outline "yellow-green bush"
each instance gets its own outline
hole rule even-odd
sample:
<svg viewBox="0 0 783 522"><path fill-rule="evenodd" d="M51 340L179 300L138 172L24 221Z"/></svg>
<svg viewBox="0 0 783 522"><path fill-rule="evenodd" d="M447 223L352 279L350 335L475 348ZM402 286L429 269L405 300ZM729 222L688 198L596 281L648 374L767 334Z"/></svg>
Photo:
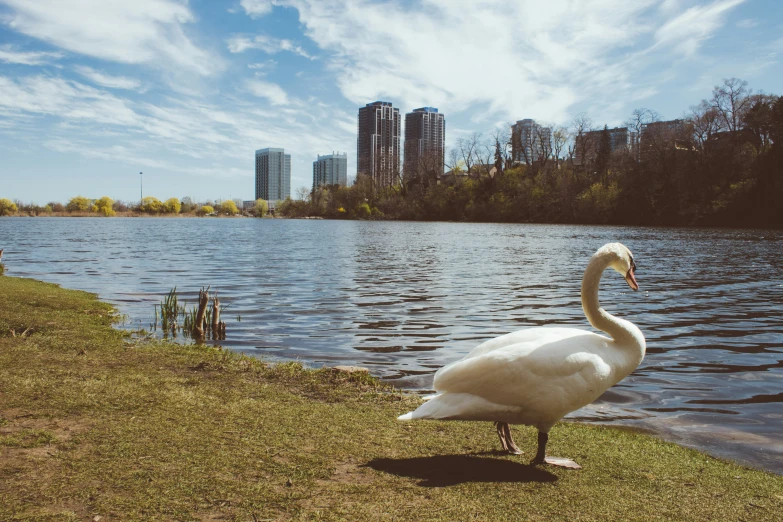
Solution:
<svg viewBox="0 0 783 522"><path fill-rule="evenodd" d="M158 199L152 196L148 196L143 198L140 207L141 211L147 213L154 214L158 214L162 212L164 208L163 203Z"/></svg>
<svg viewBox="0 0 783 522"><path fill-rule="evenodd" d="M233 216L239 213L237 206L234 201L230 200L226 200L221 203L219 207L220 213L229 215Z"/></svg>
<svg viewBox="0 0 783 522"><path fill-rule="evenodd" d="M113 209L113 205L114 201L107 196L105 196L97 200L96 200L93 206L93 210L97 213L107 217L113 216L117 213Z"/></svg>
<svg viewBox="0 0 783 522"><path fill-rule="evenodd" d="M8 199L2 198L0 201L0 216L10 215L17 212L18 208L16 204Z"/></svg>
<svg viewBox="0 0 783 522"><path fill-rule="evenodd" d="M163 204L163 208L166 213L179 214L181 209L181 205L180 201L176 198L170 198Z"/></svg>
<svg viewBox="0 0 783 522"><path fill-rule="evenodd" d="M92 206L92 201L86 197L80 196L75 197L71 198L65 208L70 212L83 212L90 211Z"/></svg>

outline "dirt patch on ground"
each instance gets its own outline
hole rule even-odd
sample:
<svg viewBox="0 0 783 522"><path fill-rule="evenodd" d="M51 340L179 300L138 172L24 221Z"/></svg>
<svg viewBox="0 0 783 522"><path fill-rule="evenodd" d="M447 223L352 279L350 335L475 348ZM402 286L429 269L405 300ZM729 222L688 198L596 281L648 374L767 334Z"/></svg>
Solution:
<svg viewBox="0 0 783 522"><path fill-rule="evenodd" d="M376 479L372 474L361 468L359 466L356 462L351 460L347 461L341 462L335 466L335 471L330 478L329 481L345 484L367 484L372 482Z"/></svg>
<svg viewBox="0 0 783 522"><path fill-rule="evenodd" d="M45 417L22 410L16 409L8 409L6 410L0 410L0 435L9 435L27 430L44 430L52 433L58 442L68 441L73 435L87 431L92 424L85 418L75 417L56 419Z"/></svg>
<svg viewBox="0 0 783 522"><path fill-rule="evenodd" d="M62 461L60 449L69 443L74 436L90 429L90 421L77 417L57 419L35 415L23 410L13 409L0 410L0 495L5 494L10 496L23 495L30 490L39 490L49 483L57 475L62 473ZM33 518L50 518L76 516L83 519L87 516L85 505L69 503L35 508L21 515Z"/></svg>

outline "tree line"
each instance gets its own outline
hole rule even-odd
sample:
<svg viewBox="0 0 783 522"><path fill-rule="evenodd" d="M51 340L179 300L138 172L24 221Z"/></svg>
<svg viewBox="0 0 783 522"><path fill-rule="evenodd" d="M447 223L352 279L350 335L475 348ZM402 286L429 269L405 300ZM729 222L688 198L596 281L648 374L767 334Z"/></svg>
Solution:
<svg viewBox="0 0 783 522"><path fill-rule="evenodd" d="M242 213L243 200L225 200L217 202L207 201L196 203L189 197L179 198L170 198L164 201L152 196L144 197L140 202L128 203L113 199L107 196L96 199L92 199L82 196L75 196L65 204L53 201L42 206L32 203L24 203L18 200L14 201L4 198L0 198L0 216L19 215L39 216L44 215L92 215L109 217L118 215L182 215L205 216L227 215L234 216ZM268 204L263 200L258 200L246 214L262 217L268 213Z"/></svg>
<svg viewBox="0 0 783 522"><path fill-rule="evenodd" d="M497 131L487 139L478 134L458 140L448 155L445 170L440 159L423 156L417 165L405 165L390 184L377 187L369 177L360 173L351 187L331 186L300 190L301 199L283 201L278 213L291 217L312 216L374 219L622 224L627 225L678 225L783 227L783 101L781 97L751 91L746 82L732 77L714 88L710 96L694 106L681 119L663 122L655 111L644 108L635 110L624 126L632 138L626 146L615 146L608 126L596 129L587 115L581 113L569 127L536 128L541 135L529 134L527 138L538 143L520 143L513 132Z"/></svg>

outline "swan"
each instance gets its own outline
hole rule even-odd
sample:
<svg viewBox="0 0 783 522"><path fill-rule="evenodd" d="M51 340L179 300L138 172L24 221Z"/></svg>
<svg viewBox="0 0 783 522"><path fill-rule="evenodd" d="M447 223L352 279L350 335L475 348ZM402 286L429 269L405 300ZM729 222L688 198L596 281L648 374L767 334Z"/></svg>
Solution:
<svg viewBox="0 0 783 522"><path fill-rule="evenodd" d="M612 316L599 306L598 289L603 272L609 268L619 272L635 292L639 287L635 277L636 266L631 251L620 243L609 243L598 249L589 261L582 280L581 299L584 314L592 326L606 333L608 337L585 330L559 327L535 327L514 332L483 342L460 360L444 366L436 372L433 385L436 393L415 410L397 418L402 421L424 419L494 421L503 450L515 454L522 453L513 441L509 424L533 425L538 431L538 448L533 463L575 468L581 468L574 460L545 456L549 430L565 415L590 403L637 368L645 354L646 344L642 332L632 322Z"/></svg>

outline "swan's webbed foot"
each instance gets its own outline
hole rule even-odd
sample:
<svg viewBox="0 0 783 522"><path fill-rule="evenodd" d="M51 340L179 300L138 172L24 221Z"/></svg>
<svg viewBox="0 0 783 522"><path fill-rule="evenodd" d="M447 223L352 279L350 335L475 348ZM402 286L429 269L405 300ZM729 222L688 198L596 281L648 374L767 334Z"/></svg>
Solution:
<svg viewBox="0 0 783 522"><path fill-rule="evenodd" d="M580 465L573 460L566 458L547 456L545 459L545 463L549 465L571 469L583 469Z"/></svg>
<svg viewBox="0 0 783 522"><path fill-rule="evenodd" d="M494 422L503 450L516 455L525 453L514 443L510 430L509 423Z"/></svg>
<svg viewBox="0 0 783 522"><path fill-rule="evenodd" d="M556 457L546 456L545 452L548 439L548 434L539 431L538 436L538 448L536 456L531 463L537 465L541 465L545 464L572 469L581 469L581 466L571 459Z"/></svg>

